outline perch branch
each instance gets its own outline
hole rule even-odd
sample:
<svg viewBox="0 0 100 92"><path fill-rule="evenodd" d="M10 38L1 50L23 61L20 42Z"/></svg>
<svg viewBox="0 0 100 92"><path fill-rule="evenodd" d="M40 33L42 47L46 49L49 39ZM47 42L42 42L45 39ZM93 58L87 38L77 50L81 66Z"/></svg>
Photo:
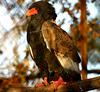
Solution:
<svg viewBox="0 0 100 92"><path fill-rule="evenodd" d="M53 84L46 86L38 88L33 88L18 86L20 87L16 86L18 87L14 86L14 88L12 85L12 88L10 84L10 86L4 85L6 87L0 88L1 91L0 92L5 92L3 91L7 90L7 92L13 92L13 90L16 90L16 92L82 92L96 89L100 89L100 77L95 77L97 78L93 78L84 80L77 82L71 83L64 85L60 85L56 91Z"/></svg>

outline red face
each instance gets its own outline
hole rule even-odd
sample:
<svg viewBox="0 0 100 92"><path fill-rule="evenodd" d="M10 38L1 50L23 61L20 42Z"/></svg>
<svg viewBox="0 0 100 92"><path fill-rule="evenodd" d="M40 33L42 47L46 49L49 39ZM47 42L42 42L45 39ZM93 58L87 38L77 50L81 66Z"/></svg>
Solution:
<svg viewBox="0 0 100 92"><path fill-rule="evenodd" d="M38 10L35 9L35 8L31 8L33 9L28 10L26 14L27 16L31 16L37 14L38 14Z"/></svg>

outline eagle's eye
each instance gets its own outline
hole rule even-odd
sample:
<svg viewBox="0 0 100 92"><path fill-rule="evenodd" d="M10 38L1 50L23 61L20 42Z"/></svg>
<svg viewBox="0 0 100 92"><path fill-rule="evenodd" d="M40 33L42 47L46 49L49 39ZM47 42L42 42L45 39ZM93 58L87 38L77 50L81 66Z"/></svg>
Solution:
<svg viewBox="0 0 100 92"><path fill-rule="evenodd" d="M38 10L36 8L32 8L30 9L26 12L26 16L31 16L37 14L38 14Z"/></svg>

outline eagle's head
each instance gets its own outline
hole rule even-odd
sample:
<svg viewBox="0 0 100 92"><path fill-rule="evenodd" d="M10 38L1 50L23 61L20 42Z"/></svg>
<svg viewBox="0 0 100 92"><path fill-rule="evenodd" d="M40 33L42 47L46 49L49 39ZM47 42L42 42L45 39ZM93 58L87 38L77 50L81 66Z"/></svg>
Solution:
<svg viewBox="0 0 100 92"><path fill-rule="evenodd" d="M56 16L55 10L52 6L52 5L45 1L40 1L33 3L29 8L26 14L28 16L32 18L33 19L38 17L39 20L40 16L43 20L53 20L51 19L55 20L57 15Z"/></svg>

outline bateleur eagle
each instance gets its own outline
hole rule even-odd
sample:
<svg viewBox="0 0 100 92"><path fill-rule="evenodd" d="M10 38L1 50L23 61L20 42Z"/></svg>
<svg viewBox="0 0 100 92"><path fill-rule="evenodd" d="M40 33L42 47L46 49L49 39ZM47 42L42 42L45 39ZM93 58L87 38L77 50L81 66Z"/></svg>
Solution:
<svg viewBox="0 0 100 92"><path fill-rule="evenodd" d="M52 6L52 5L45 1L40 1L33 3L29 8L26 14L28 17L27 37L27 40L32 50L32 57L38 67L40 72L39 71L38 77L47 77L48 81L47 79L48 82L55 80L56 80L60 77L59 76L65 81L77 81L81 80L79 68L79 62L81 61L79 56L77 52L77 50L70 36L63 30L57 25L54 23L54 19L55 21L57 14L56 16L55 10Z"/></svg>

